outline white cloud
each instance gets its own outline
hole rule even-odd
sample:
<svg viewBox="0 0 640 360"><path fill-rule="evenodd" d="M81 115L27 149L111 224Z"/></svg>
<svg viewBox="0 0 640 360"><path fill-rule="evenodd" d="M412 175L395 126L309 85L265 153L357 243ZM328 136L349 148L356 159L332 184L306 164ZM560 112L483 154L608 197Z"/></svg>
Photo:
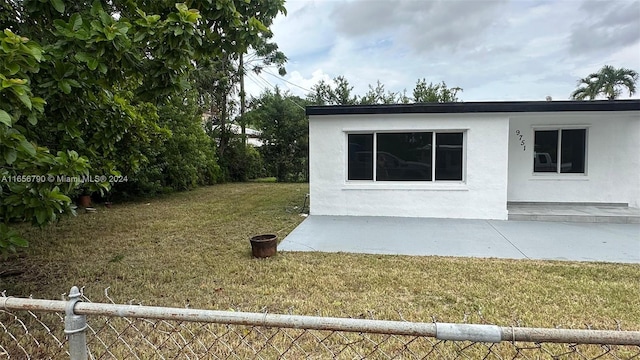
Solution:
<svg viewBox="0 0 640 360"><path fill-rule="evenodd" d="M640 1L619 1L585 1L580 8L578 21L573 23L571 35L571 45L570 49L573 54L588 55L602 53L623 46L640 43Z"/></svg>
<svg viewBox="0 0 640 360"><path fill-rule="evenodd" d="M308 91L304 90L305 89L311 90L312 87L322 80L328 82L332 78L321 69L317 69L312 73L310 77L306 78L298 71L293 71L286 79L291 83L298 85L299 86L295 86L285 82L284 85L290 92L301 97L305 97Z"/></svg>
<svg viewBox="0 0 640 360"><path fill-rule="evenodd" d="M287 1L286 5L288 14L287 16L279 15L271 28L275 36L280 49L289 57L291 63L306 61L308 58L320 55L331 47L335 39L335 35L332 33L328 18L331 8L322 2L310 1Z"/></svg>
<svg viewBox="0 0 640 360"><path fill-rule="evenodd" d="M429 53L437 49L456 49L471 44L490 28L506 1L500 0L466 1L434 0L430 1L400 0L392 1L386 0L357 0L343 3L340 7L335 8L332 14L338 33L348 37L360 37L368 35L389 34L396 34L398 43L405 43L418 53Z"/></svg>
<svg viewBox="0 0 640 360"><path fill-rule="evenodd" d="M543 100L548 94L557 100L567 99L579 79L607 64L640 70L640 5L638 1L615 0L600 2L585 1L481 0L386 0L312 1L287 1L288 17L278 17L273 27L274 39L289 58L287 80L308 90L321 79L327 80L342 75L350 81L356 94L364 95L368 85L380 80L388 90L411 92L418 77L435 82L446 81L447 85L464 87L461 97L464 101L485 100ZM281 86L298 95L305 95L305 91L280 81ZM273 84L276 78L268 78Z"/></svg>

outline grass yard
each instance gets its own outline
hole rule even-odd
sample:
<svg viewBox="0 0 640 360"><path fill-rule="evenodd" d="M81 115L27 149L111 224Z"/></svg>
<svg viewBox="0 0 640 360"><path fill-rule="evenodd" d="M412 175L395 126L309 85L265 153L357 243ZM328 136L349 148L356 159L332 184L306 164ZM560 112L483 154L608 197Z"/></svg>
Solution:
<svg viewBox="0 0 640 360"><path fill-rule="evenodd" d="M640 330L640 265L513 260L309 253L281 253L270 259L251 259L248 239L252 235L275 232L282 238L304 219L298 215L309 185L254 182L213 186L136 203L116 204L109 210L99 205L97 213L84 213L43 230L26 227L22 229L31 240L30 249L3 261L1 272L17 270L20 274L0 278L0 290L7 290L7 295L57 299L73 285L84 286L84 293L95 302L105 302L104 289L110 286L109 295L118 303L133 301L149 305L184 307L187 303L193 308L348 317L360 317L390 320L463 322L542 327L598 328Z"/></svg>

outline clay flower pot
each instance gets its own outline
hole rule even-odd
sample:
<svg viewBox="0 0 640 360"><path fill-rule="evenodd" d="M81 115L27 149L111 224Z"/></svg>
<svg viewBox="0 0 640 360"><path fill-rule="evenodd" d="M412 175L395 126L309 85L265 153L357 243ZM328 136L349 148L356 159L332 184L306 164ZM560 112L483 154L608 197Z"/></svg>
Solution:
<svg viewBox="0 0 640 360"><path fill-rule="evenodd" d="M91 196L89 195L81 195L78 200L78 205L83 208L86 208L91 206Z"/></svg>
<svg viewBox="0 0 640 360"><path fill-rule="evenodd" d="M260 258L264 258L274 256L277 252L277 235L273 234L265 234L254 236L250 240L252 248L252 253L253 257Z"/></svg>

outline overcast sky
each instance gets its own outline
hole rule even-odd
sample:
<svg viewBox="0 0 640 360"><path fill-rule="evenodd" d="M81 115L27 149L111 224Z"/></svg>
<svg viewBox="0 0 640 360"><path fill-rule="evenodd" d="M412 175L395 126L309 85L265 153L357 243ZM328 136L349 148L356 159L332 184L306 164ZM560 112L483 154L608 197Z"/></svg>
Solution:
<svg viewBox="0 0 640 360"><path fill-rule="evenodd" d="M640 1L615 0L595 1L571 0L546 1L510 0L288 0L286 4L288 14L278 16L273 24L274 39L288 58L286 83L267 73L248 76L247 92L256 95L264 88L277 84L297 95L303 96L308 92L289 83L309 89L321 79L328 80L343 74L353 86L356 94L363 95L371 84L381 81L388 90L411 92L418 78L426 78L427 82L445 81L449 87L458 86L465 90L459 96L464 101L544 100L547 95L556 100L567 100L578 79L598 70L606 64L640 71ZM275 70L266 70L276 75Z"/></svg>

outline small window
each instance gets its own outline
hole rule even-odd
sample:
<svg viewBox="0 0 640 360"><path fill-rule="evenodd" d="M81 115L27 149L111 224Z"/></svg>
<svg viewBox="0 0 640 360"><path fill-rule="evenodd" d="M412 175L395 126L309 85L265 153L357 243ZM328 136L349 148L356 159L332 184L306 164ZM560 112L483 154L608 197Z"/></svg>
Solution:
<svg viewBox="0 0 640 360"><path fill-rule="evenodd" d="M534 173L577 173L581 174L585 173L586 163L586 129L559 129L557 130L543 130L535 131L534 136Z"/></svg>
<svg viewBox="0 0 640 360"><path fill-rule="evenodd" d="M463 181L463 132L457 132L448 133L420 132L388 133L355 134L348 134L348 180L403 181Z"/></svg>
<svg viewBox="0 0 640 360"><path fill-rule="evenodd" d="M463 144L463 133L438 133L436 136L436 180L462 180Z"/></svg>
<svg viewBox="0 0 640 360"><path fill-rule="evenodd" d="M348 178L351 180L373 180L373 134L348 134L348 152L349 156L348 167Z"/></svg>
<svg viewBox="0 0 640 360"><path fill-rule="evenodd" d="M570 130L561 130L561 173L585 173L586 135L586 129L572 129Z"/></svg>

